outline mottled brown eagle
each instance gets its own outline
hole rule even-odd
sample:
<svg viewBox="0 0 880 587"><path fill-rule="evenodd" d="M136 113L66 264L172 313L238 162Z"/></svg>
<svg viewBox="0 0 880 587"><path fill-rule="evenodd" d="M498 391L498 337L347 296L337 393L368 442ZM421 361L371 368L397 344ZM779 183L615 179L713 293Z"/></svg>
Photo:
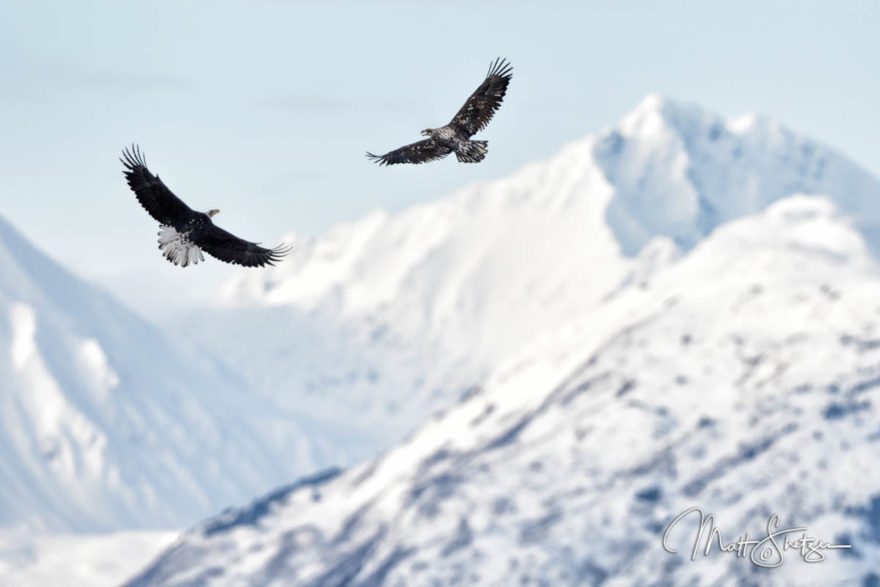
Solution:
<svg viewBox="0 0 880 587"><path fill-rule="evenodd" d="M487 153L488 141L483 140L471 141L470 137L486 127L494 114L500 107L512 76L512 66L504 59L498 58L491 64L486 78L447 125L436 129L428 128L420 133L430 138L404 146L380 156L368 152L367 157L381 165L390 165L402 163L418 164L442 158L454 152L459 162L472 163L482 161Z"/></svg>
<svg viewBox="0 0 880 587"><path fill-rule="evenodd" d="M272 249L263 248L256 243L245 241L216 226L210 219L220 211L214 208L206 213L194 211L170 191L160 179L149 171L143 156L138 147L134 144L131 149L124 149L121 161L125 167L124 174L128 184L142 206L160 225L159 248L171 263L184 267L204 260L202 250L222 261L247 267L261 267L265 265L272 265L289 252L290 248L282 246Z"/></svg>

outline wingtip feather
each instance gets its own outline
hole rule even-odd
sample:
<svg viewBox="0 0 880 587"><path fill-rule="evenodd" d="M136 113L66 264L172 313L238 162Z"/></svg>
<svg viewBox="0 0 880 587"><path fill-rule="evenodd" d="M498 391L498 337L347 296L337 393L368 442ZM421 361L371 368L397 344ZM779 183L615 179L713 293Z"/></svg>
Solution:
<svg viewBox="0 0 880 587"><path fill-rule="evenodd" d="M132 143L130 147L128 145L122 149L123 157L119 159L127 169L132 170L139 166L147 168L145 158L140 148L136 143Z"/></svg>
<svg viewBox="0 0 880 587"><path fill-rule="evenodd" d="M509 79L512 77L512 64L505 58L499 57L490 64L490 69L486 77L497 76Z"/></svg>
<svg viewBox="0 0 880 587"><path fill-rule="evenodd" d="M372 162L376 163L381 166L387 164L387 161L384 155L376 155L366 151L366 157L372 161Z"/></svg>

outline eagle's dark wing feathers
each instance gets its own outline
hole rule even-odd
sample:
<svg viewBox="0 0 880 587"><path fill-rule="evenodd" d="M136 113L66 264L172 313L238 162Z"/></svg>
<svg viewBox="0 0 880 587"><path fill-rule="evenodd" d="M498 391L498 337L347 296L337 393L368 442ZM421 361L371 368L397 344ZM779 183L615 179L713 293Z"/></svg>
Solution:
<svg viewBox="0 0 880 587"><path fill-rule="evenodd" d="M142 153L136 145L132 145L131 149L123 149L123 156L120 160L126 168L124 172L127 182L141 204L154 219L165 225L172 225L189 217L193 212L187 205L170 191L160 179L149 171Z"/></svg>
<svg viewBox="0 0 880 587"><path fill-rule="evenodd" d="M491 65L486 78L473 94L468 99L449 124L458 128L470 137L486 127L501 104L512 76L512 66L504 59L498 58Z"/></svg>
<svg viewBox="0 0 880 587"><path fill-rule="evenodd" d="M268 249L260 246L256 243L249 242L239 238L211 223L197 234L191 236L193 243L209 254L222 261L247 267L261 267L265 265L273 265L290 251L291 247L280 246L273 249Z"/></svg>
<svg viewBox="0 0 880 587"><path fill-rule="evenodd" d="M380 156L368 152L367 157L381 165L390 165L402 163L407 163L418 164L442 158L450 154L452 150L433 139L426 139L397 149Z"/></svg>

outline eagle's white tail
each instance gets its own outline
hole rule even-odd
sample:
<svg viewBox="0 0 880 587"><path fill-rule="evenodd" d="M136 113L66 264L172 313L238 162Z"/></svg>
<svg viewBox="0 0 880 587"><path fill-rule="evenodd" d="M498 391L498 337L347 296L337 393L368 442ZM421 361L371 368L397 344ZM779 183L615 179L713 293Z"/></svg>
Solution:
<svg viewBox="0 0 880 587"><path fill-rule="evenodd" d="M488 151L488 141L480 140L478 141L467 141L460 149L456 151L456 156L459 162L472 163L483 161Z"/></svg>
<svg viewBox="0 0 880 587"><path fill-rule="evenodd" d="M160 225L159 240L159 248L167 259L174 264L184 267L204 260L203 254L198 246L190 242L188 237L188 233L179 233L172 226Z"/></svg>

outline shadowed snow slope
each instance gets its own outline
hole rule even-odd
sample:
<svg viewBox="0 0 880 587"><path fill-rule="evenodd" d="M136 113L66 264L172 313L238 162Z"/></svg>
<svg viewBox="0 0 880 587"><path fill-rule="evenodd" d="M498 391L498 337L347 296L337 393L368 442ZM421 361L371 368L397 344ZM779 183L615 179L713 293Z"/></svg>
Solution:
<svg viewBox="0 0 880 587"><path fill-rule="evenodd" d="M540 334L554 330L590 310L626 282L651 273L693 246L723 222L762 210L774 200L797 193L820 193L835 201L843 213L857 217L860 231L872 236L878 224L880 183L833 151L762 118L746 117L732 121L651 95L614 128L566 147L551 160L528 166L509 177L464 188L449 197L393 215L378 212L304 243L279 267L263 272L240 272L225 286L223 300L234 308L195 327L206 345L224 350L258 391L321 417L346 422L383 422L384 443L394 441L433 411L442 408L480 381L499 361Z"/></svg>
<svg viewBox="0 0 880 587"><path fill-rule="evenodd" d="M316 464L312 445L285 417L258 400L242 395L242 383L230 370L208 356L168 338L101 291L77 279L36 250L0 218L0 480L0 526L25 526L35 529L90 531L138 527L164 528L181 526L227 505L267 489Z"/></svg>
<svg viewBox="0 0 880 587"><path fill-rule="evenodd" d="M875 466L880 443L880 278L861 236L828 199L796 196L717 229L676 262L630 280L599 304L506 360L480 387L383 456L343 473L329 471L191 529L131 585L403 585L466 584L629 585L673 581L677 584L814 583L877 584L880 574L880 470ZM688 558L697 528L690 519L669 535L676 556L662 550L661 534L674 515L696 504L713 513L727 543L748 532L750 537L765 536L768 516L779 512L783 528L802 526L824 541L853 544L853 551L826 551L823 564L805 564L794 550L786 551L782 567L762 570L742 558L716 550L692 563Z"/></svg>

